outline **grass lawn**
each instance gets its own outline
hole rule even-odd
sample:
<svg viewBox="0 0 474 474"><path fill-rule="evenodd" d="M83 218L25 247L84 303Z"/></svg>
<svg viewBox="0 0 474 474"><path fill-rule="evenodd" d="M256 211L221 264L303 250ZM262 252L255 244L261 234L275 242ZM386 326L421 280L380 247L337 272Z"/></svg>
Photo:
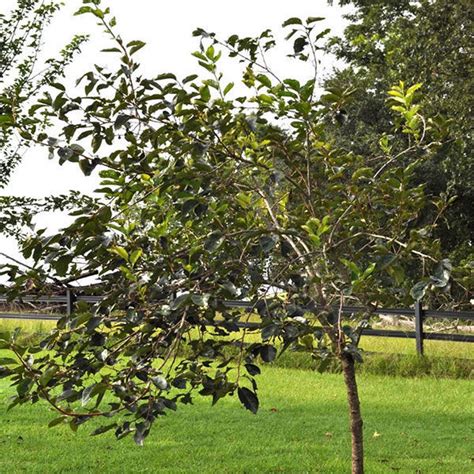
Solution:
<svg viewBox="0 0 474 474"><path fill-rule="evenodd" d="M310 371L266 367L260 377L261 409L256 416L243 409L236 398L224 399L212 408L208 399L200 399L192 406L181 406L178 411L158 421L143 448L136 447L130 437L117 442L111 433L92 438L88 435L93 426L81 426L77 434L72 433L66 425L49 429L45 425L55 416L41 403L16 408L9 412L5 411L11 390L5 381L0 381L0 473L56 473L75 472L127 473L142 472L292 472L348 473L350 460L350 442L344 386L339 374L318 374ZM360 388L365 425L366 449L366 467L368 473L474 473L474 383L468 380L420 379L364 375L360 376Z"/></svg>

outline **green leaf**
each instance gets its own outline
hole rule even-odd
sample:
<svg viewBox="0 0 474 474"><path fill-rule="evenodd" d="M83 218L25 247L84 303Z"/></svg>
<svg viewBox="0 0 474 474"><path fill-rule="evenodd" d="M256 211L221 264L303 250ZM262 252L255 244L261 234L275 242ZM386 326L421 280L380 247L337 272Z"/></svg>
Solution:
<svg viewBox="0 0 474 474"><path fill-rule="evenodd" d="M176 80L176 75L172 73L161 73L163 74L159 74L156 78L156 80Z"/></svg>
<svg viewBox="0 0 474 474"><path fill-rule="evenodd" d="M261 94L257 96L257 97L260 103L264 105L272 105L274 101L274 98L271 96L267 94Z"/></svg>
<svg viewBox="0 0 474 474"><path fill-rule="evenodd" d="M328 35L331 31L330 27L318 33L315 39L315 41L319 40L319 39L323 38Z"/></svg>
<svg viewBox="0 0 474 474"><path fill-rule="evenodd" d="M128 43L127 46L129 49L130 56L131 55L133 55L145 46L146 44L145 42L137 40L135 40Z"/></svg>
<svg viewBox="0 0 474 474"><path fill-rule="evenodd" d="M58 367L52 366L54 367L50 367L44 372L43 372L39 379L39 384L43 387L47 386L47 385L58 371Z"/></svg>
<svg viewBox="0 0 474 474"><path fill-rule="evenodd" d="M198 76L197 74L194 74L187 76L182 80L183 84L186 84L195 80Z"/></svg>
<svg viewBox="0 0 474 474"><path fill-rule="evenodd" d="M72 418L69 423L69 426L71 430L75 433L77 432L79 424L77 423L75 418Z"/></svg>
<svg viewBox="0 0 474 474"><path fill-rule="evenodd" d="M112 53L122 53L122 52L119 48L113 47L111 48L106 48L101 50L101 52Z"/></svg>
<svg viewBox="0 0 474 474"><path fill-rule="evenodd" d="M193 295L191 296L191 300L196 306L207 308L210 296L210 295L205 294L203 295Z"/></svg>
<svg viewBox="0 0 474 474"><path fill-rule="evenodd" d="M206 61L207 59L205 55L198 51L196 51L192 53L193 56L203 61Z"/></svg>
<svg viewBox="0 0 474 474"><path fill-rule="evenodd" d="M271 345L267 344L261 347L259 351L263 361L268 363L273 361L275 359L277 352L276 348Z"/></svg>
<svg viewBox="0 0 474 474"><path fill-rule="evenodd" d="M114 123L114 127L116 130L119 129L128 123L128 122L132 117L131 115L127 114L119 114L116 119Z"/></svg>
<svg viewBox="0 0 474 474"><path fill-rule="evenodd" d="M136 278L132 271L128 268L122 265L120 265L119 268L120 270L128 280L132 281L136 281Z"/></svg>
<svg viewBox="0 0 474 474"><path fill-rule="evenodd" d="M21 398L28 394L31 389L33 385L33 379L28 377L23 379L22 379L18 385L17 386L17 392L19 396Z"/></svg>
<svg viewBox="0 0 474 474"><path fill-rule="evenodd" d="M282 27L284 27L292 25L301 25L303 24L301 19L296 17L291 17L282 23Z"/></svg>
<svg viewBox="0 0 474 474"><path fill-rule="evenodd" d="M280 333L280 329L278 325L274 324L271 324L267 325L262 329L261 334L262 340L266 341Z"/></svg>
<svg viewBox="0 0 474 474"><path fill-rule="evenodd" d="M141 248L133 251L130 256L130 261L132 265L136 265L135 264L142 255L143 254L143 250Z"/></svg>
<svg viewBox="0 0 474 474"><path fill-rule="evenodd" d="M374 271L376 267L376 263L371 263L362 274L361 279L365 279L371 275Z"/></svg>
<svg viewBox="0 0 474 474"><path fill-rule="evenodd" d="M1 339L0 340L0 349L6 349L10 348L10 344L7 340Z"/></svg>
<svg viewBox="0 0 474 474"><path fill-rule="evenodd" d="M356 181L360 178L371 178L373 175L373 168L367 167L363 167L358 169L352 174L352 180Z"/></svg>
<svg viewBox="0 0 474 474"><path fill-rule="evenodd" d="M417 301L421 300L424 296L429 285L429 282L425 281L423 281L416 283L412 288L410 292L410 293L413 299Z"/></svg>
<svg viewBox="0 0 474 474"><path fill-rule="evenodd" d="M235 83L231 82L225 87L223 92L224 96L228 94L228 92L230 92L234 86L234 84Z"/></svg>
<svg viewBox="0 0 474 474"><path fill-rule="evenodd" d="M225 239L221 232L214 232L205 240L204 245L204 249L208 252L212 253L219 249L223 243Z"/></svg>
<svg viewBox="0 0 474 474"><path fill-rule="evenodd" d="M326 19L323 17L315 17L309 16L306 21L308 25L316 22L324 21Z"/></svg>
<svg viewBox="0 0 474 474"><path fill-rule="evenodd" d="M97 164L92 160L87 159L83 159L79 161L79 166L81 170L85 176L90 176Z"/></svg>
<svg viewBox="0 0 474 474"><path fill-rule="evenodd" d="M93 431L90 435L91 436L95 436L109 431L117 427L117 424L115 423L112 424L100 427Z"/></svg>
<svg viewBox="0 0 474 474"><path fill-rule="evenodd" d="M97 384L92 384L84 389L82 392L81 399L81 404L83 407L89 402L91 398L94 394L94 390Z"/></svg>
<svg viewBox="0 0 474 474"><path fill-rule="evenodd" d="M125 248L118 246L114 246L107 250L111 253L113 253L119 256L126 261L130 260L129 259L129 257L128 253Z"/></svg>
<svg viewBox="0 0 474 474"><path fill-rule="evenodd" d="M69 147L69 149L73 151L75 155L82 155L85 151L84 147L78 144L71 144Z"/></svg>
<svg viewBox="0 0 474 474"><path fill-rule="evenodd" d="M238 387L238 395L239 399L246 409L250 410L252 413L256 414L258 410L259 406L259 401L257 395L246 387Z"/></svg>
<svg viewBox="0 0 474 474"><path fill-rule="evenodd" d="M353 277L359 277L361 274L362 273L360 269L355 263L344 258L341 258L340 260L345 266L351 270Z"/></svg>
<svg viewBox="0 0 474 474"><path fill-rule="evenodd" d="M48 427L51 428L60 424L64 423L69 418L66 416L63 416L56 418L51 421L48 423Z"/></svg>
<svg viewBox="0 0 474 474"><path fill-rule="evenodd" d="M329 357L325 357L321 359L317 367L317 371L322 374L323 373L328 369L331 362L331 358Z"/></svg>
<svg viewBox="0 0 474 474"><path fill-rule="evenodd" d="M185 294L180 295L172 301L170 307L172 310L176 310L189 303L192 296L188 293L183 293Z"/></svg>
<svg viewBox="0 0 474 474"><path fill-rule="evenodd" d="M418 89L422 87L422 83L417 83L408 88L405 95L408 96L412 96Z"/></svg>
<svg viewBox="0 0 474 474"><path fill-rule="evenodd" d="M67 272L67 271L72 260L72 256L70 256L65 255L60 257L53 263L53 265L59 277L60 276L64 276Z"/></svg>
<svg viewBox="0 0 474 474"><path fill-rule="evenodd" d="M71 389L65 389L56 399L56 401L59 402L64 400L68 400L72 398L77 396L77 392L75 390Z"/></svg>
<svg viewBox="0 0 474 474"><path fill-rule="evenodd" d="M451 274L452 269L452 265L449 259L444 259L438 263L434 270L432 275L430 275L430 283L434 286L441 288L445 287L449 282Z"/></svg>
<svg viewBox="0 0 474 474"><path fill-rule="evenodd" d="M160 376L155 376L157 377L152 377L151 379L154 385L160 390L167 390L169 387L169 385L167 381L164 377Z"/></svg>
<svg viewBox="0 0 474 474"><path fill-rule="evenodd" d="M210 100L211 96L210 90L208 86L207 85L200 87L200 94L201 98L204 102L208 102Z"/></svg>
<svg viewBox="0 0 474 474"><path fill-rule="evenodd" d="M213 60L215 56L215 50L213 45L210 45L207 49L205 54L208 59Z"/></svg>
<svg viewBox="0 0 474 474"><path fill-rule="evenodd" d="M88 13L93 13L93 8L89 6L83 6L77 10L74 14L76 16Z"/></svg>
<svg viewBox="0 0 474 474"><path fill-rule="evenodd" d="M293 45L294 53L297 54L303 51L305 46L308 44L306 38L304 37L300 37L295 40Z"/></svg>
<svg viewBox="0 0 474 474"><path fill-rule="evenodd" d="M285 79L283 82L289 86L292 89L296 91L298 91L301 89L301 85L299 81L294 79Z"/></svg>
<svg viewBox="0 0 474 474"><path fill-rule="evenodd" d="M259 244L261 249L264 254L266 254L270 253L273 248L275 247L276 243L276 242L272 237L268 236L264 236L259 239Z"/></svg>
<svg viewBox="0 0 474 474"><path fill-rule="evenodd" d="M0 115L0 126L9 126L13 124L13 119L11 115Z"/></svg>
<svg viewBox="0 0 474 474"><path fill-rule="evenodd" d="M264 74L258 74L256 77L257 80L262 84L268 88L270 88L272 87L272 83L269 77Z"/></svg>
<svg viewBox="0 0 474 474"><path fill-rule="evenodd" d="M144 442L144 440L147 436L149 432L149 430L146 423L137 423L136 426L136 430L133 437L136 444L140 446L143 446Z"/></svg>
<svg viewBox="0 0 474 474"><path fill-rule="evenodd" d="M245 364L245 367L248 372L252 377L261 373L261 371L259 367L253 364L247 363L249 364Z"/></svg>
<svg viewBox="0 0 474 474"><path fill-rule="evenodd" d="M105 12L103 10L96 8L95 10L94 8L92 12L97 18L102 19L103 19L105 15Z"/></svg>

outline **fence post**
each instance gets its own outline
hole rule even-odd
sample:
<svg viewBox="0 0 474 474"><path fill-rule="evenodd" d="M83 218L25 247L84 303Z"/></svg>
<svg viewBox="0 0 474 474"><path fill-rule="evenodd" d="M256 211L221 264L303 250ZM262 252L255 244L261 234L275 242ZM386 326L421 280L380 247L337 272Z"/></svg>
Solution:
<svg viewBox="0 0 474 474"><path fill-rule="evenodd" d="M424 351L423 344L423 324L424 314L421 300L417 300L415 303L415 321L416 343L416 348L418 355L423 355Z"/></svg>
<svg viewBox="0 0 474 474"><path fill-rule="evenodd" d="M76 298L72 290L71 289L67 289L66 294L66 312L68 316L72 314L74 310L74 304L76 300Z"/></svg>

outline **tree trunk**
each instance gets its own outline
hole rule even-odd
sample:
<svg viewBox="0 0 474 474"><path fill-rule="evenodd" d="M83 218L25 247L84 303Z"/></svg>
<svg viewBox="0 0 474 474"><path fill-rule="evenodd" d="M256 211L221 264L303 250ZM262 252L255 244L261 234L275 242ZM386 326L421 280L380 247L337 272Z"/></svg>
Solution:
<svg viewBox="0 0 474 474"><path fill-rule="evenodd" d="M363 423L360 408L360 404L356 379L355 372L355 366L353 357L349 354L344 354L341 359L344 378L346 386L349 407L352 450L352 474L363 474L364 470L363 460Z"/></svg>

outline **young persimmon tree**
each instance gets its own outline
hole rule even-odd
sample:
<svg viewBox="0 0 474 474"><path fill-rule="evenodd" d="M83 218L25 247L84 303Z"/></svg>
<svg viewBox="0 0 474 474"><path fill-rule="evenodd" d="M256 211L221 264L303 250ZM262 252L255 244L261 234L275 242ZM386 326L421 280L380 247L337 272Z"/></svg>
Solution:
<svg viewBox="0 0 474 474"><path fill-rule="evenodd" d="M325 32L318 29L320 18L286 20L294 60L307 62L311 75L306 82L277 76L265 56L276 45L270 30L253 39L232 36L225 42L199 28L194 34L200 38L200 48L194 54L201 69L183 80L170 73L143 77L135 55L145 44L139 41L125 42L116 32L115 19L95 0L82 7L78 13L95 15L113 42L108 52L117 56L117 68L97 66L79 79L78 88L69 90L62 82L51 82L51 88L30 110L31 120L26 126L13 122L27 143L44 145L59 162L75 162L87 176L96 168L101 178L98 198L73 211L74 222L57 233L37 232L20 241L24 257L34 259L32 269L10 264L3 269L12 282L7 288L12 297L22 295L26 287L68 289L86 275L97 275L105 298L93 307L78 302L72 315L64 316L39 347L22 347L12 335L2 335L1 346L14 352L18 362L7 361L0 374L11 378L18 391L11 405L46 400L60 415L49 424L69 423L73 430L95 417L105 421L93 434L114 430L118 439L132 433L136 442L141 445L158 418L181 403L190 403L195 393L212 398L212 403L235 393L246 408L256 414L259 404L256 379L259 361L270 362L284 349L304 350L318 361L321 372L334 359L340 362L347 390L352 440L352 472L363 473L363 431L354 362L362 359L358 344L362 329L375 306L412 303L411 281L398 278L404 268L427 279L416 288L417 296L431 284L447 284L449 265L441 260L438 243L426 238L431 224L416 225L419 211L426 204L422 186L412 186L412 174L422 160L428 160L439 141L437 129L416 104L417 85L396 85L389 92L388 101L394 112L394 132L409 136L409 147L393 156L388 139L381 137L380 154L369 159L335 147L325 136L325 121L337 116L350 94L320 94L314 73L317 64L316 51ZM229 299L251 302L260 319L261 342L246 344L247 331L238 326L250 316L224 303ZM243 76L231 83L219 68L223 52L243 64ZM351 319L342 318L341 307L346 304L363 306L367 310ZM437 266L444 278L429 280L429 273ZM411 154L418 157L405 166Z"/></svg>

